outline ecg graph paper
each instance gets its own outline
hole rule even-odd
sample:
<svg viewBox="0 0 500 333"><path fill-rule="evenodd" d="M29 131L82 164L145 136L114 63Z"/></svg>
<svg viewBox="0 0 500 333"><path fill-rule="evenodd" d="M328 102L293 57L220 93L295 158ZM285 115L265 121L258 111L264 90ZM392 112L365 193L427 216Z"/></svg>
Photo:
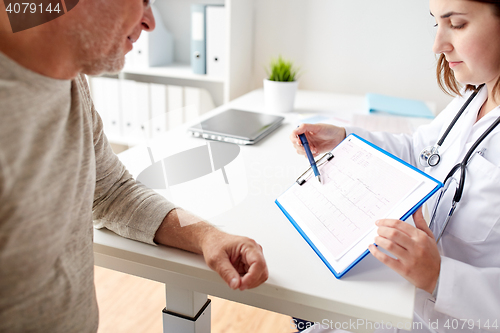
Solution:
<svg viewBox="0 0 500 333"><path fill-rule="evenodd" d="M334 158L320 169L324 184L320 184L312 178L301 186L295 186L293 193L315 217L304 220L308 227L320 240L336 259L340 258L373 229L375 221L388 215L393 208L415 190L422 182L406 174L397 168L390 165L370 152L347 140L335 150Z"/></svg>

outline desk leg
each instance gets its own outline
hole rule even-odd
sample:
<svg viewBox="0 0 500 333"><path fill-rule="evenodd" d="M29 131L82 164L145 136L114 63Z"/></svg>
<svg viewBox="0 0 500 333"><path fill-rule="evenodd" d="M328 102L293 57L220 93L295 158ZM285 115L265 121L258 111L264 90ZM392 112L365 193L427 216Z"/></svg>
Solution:
<svg viewBox="0 0 500 333"><path fill-rule="evenodd" d="M163 333L210 333L211 329L211 302L207 295L166 284L166 307L163 311Z"/></svg>

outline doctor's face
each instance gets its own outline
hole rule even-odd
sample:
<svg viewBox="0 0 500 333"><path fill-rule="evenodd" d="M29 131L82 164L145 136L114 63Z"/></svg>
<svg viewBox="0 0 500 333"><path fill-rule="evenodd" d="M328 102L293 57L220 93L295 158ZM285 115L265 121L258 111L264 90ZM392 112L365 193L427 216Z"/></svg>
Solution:
<svg viewBox="0 0 500 333"><path fill-rule="evenodd" d="M494 84L500 75L500 18L491 5L474 1L462 0L430 0L430 10L436 21L437 32L433 48L434 53L444 55L456 79L463 84L474 84L489 83Z"/></svg>

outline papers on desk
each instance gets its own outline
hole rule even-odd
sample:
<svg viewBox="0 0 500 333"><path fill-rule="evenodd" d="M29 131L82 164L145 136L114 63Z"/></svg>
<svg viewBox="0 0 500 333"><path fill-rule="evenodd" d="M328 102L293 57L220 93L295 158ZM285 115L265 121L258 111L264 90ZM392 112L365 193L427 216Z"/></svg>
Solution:
<svg viewBox="0 0 500 333"><path fill-rule="evenodd" d="M432 120L425 118L405 117L392 115L376 114L371 114L355 114L349 115L348 119L320 114L313 115L309 114L299 115L296 124L298 126L303 123L313 124L320 123L329 124L341 127L351 126L358 127L371 131L381 131L396 134L404 133L405 134L413 134L417 127L428 123Z"/></svg>
<svg viewBox="0 0 500 333"><path fill-rule="evenodd" d="M366 95L367 102L369 111L372 113L377 112L383 112L394 115L413 117L435 118L432 112L423 101L407 99L371 93Z"/></svg>
<svg viewBox="0 0 500 333"><path fill-rule="evenodd" d="M275 201L290 221L338 279L369 253L368 245L373 244L377 229L374 223L377 219L392 218L404 220L408 217L436 191L441 187L441 183L399 159L355 135L351 134L331 152L334 157L328 162L318 165L323 179L322 185L316 182L314 177L307 178L301 186L299 180Z"/></svg>
<svg viewBox="0 0 500 333"><path fill-rule="evenodd" d="M370 115L363 115L357 114L353 116L352 126L361 128L365 129L369 131L381 131L396 134L404 133L407 134L413 134L414 128L412 127L408 117L400 117L392 116L376 115L378 116Z"/></svg>
<svg viewBox="0 0 500 333"><path fill-rule="evenodd" d="M315 124L319 123L335 125L336 126L342 127L351 125L351 122L345 119L337 117L332 116L318 115L319 114L313 115L308 114L304 115L301 115L298 120L297 125L298 126L303 123L310 124Z"/></svg>

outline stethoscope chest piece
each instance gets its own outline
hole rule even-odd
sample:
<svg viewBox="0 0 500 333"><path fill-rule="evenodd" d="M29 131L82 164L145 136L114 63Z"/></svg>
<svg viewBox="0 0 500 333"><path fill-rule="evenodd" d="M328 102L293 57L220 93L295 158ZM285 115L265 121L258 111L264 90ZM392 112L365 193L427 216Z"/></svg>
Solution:
<svg viewBox="0 0 500 333"><path fill-rule="evenodd" d="M419 160L420 164L424 167L434 167L439 164L440 160L440 156L438 150L438 146L429 146L421 151Z"/></svg>
<svg viewBox="0 0 500 333"><path fill-rule="evenodd" d="M421 151L419 160L420 164L424 167L434 167L438 165L440 161L440 156L438 150L441 146L447 136L458 120L460 116L464 113L468 106L478 93L480 89L485 85L482 84L472 93L451 122L448 127L442 135L438 142L434 145L426 148Z"/></svg>

